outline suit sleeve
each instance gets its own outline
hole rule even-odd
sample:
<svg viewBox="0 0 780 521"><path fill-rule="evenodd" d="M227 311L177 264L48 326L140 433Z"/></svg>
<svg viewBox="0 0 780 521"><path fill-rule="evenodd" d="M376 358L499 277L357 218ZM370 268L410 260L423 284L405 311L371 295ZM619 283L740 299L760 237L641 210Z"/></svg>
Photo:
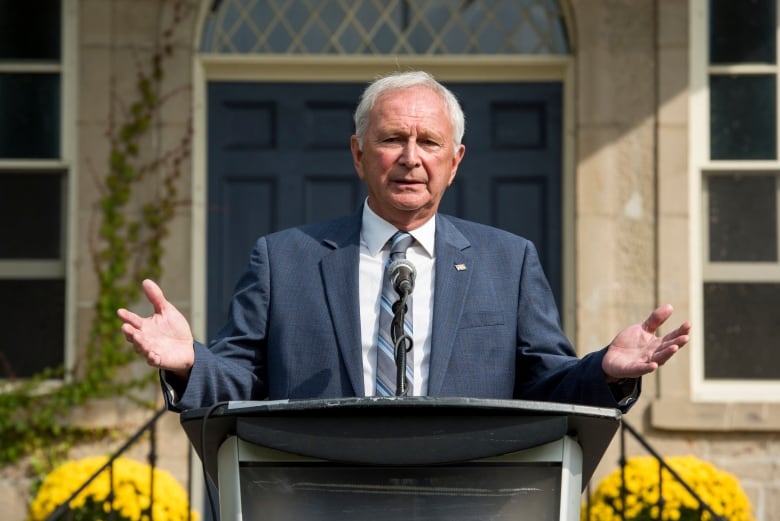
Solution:
<svg viewBox="0 0 780 521"><path fill-rule="evenodd" d="M270 273L266 238L259 238L250 257L249 266L237 284L230 306L227 323L208 346L198 342L194 343L195 359L188 381L175 383L163 381L163 393L168 407L178 411L209 406L222 401L235 400L259 400L267 397L267 326L270 297Z"/></svg>
<svg viewBox="0 0 780 521"><path fill-rule="evenodd" d="M607 384L602 368L602 361L606 348L579 358L561 328L557 308L550 288L542 269L535 247L529 241L526 248L521 272L517 316L517 344L515 398L615 408L626 411L634 402L639 390L633 398L619 403L612 388Z"/></svg>

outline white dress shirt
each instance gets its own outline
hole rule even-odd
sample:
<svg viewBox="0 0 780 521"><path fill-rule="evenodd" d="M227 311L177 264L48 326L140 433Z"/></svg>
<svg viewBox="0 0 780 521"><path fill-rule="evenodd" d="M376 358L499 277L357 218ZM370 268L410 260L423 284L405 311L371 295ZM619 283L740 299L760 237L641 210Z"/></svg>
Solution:
<svg viewBox="0 0 780 521"><path fill-rule="evenodd" d="M374 396L376 388L377 341L383 272L389 255L389 249L385 247L386 243L398 230L371 210L367 202L363 206L359 266L359 296L365 396ZM416 240L407 251L407 259L416 267L416 278L412 295L413 347L412 352L414 372L413 393L416 397L427 395L431 342L434 283L434 264L435 216L421 226L409 232Z"/></svg>

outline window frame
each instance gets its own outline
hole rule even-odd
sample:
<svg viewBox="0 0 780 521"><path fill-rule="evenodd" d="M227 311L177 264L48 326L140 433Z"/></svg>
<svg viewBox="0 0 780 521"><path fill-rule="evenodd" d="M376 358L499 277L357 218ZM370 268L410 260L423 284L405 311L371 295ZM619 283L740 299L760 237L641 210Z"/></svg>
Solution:
<svg viewBox="0 0 780 521"><path fill-rule="evenodd" d="M63 359L66 367L73 368L76 356L76 325L77 313L76 298L78 254L78 187L76 171L78 144L77 128L78 98L77 82L78 66L78 0L61 0L61 52L59 61L0 61L0 72L27 73L57 73L60 77L60 92L59 157L55 159L0 159L0 173L10 172L34 175L41 173L59 174L62 180L61 195L62 199L60 229L61 246L59 259L20 259L0 260L0 278L11 279L63 279L65 284L65 298L63 344ZM7 380L0 378L0 384L9 384Z"/></svg>
<svg viewBox="0 0 780 521"><path fill-rule="evenodd" d="M780 109L776 115L778 157L773 160L712 160L710 154L710 99L709 80L711 75L730 74L742 75L759 74L771 74L780 80L780 59L774 64L709 65L709 2L705 0L691 0L691 23L690 54L691 59L690 96L690 138L689 142L691 217L691 306L694 323L701 324L704 330L704 284L708 282L780 282L780 259L775 263L757 262L709 262L709 196L707 188L707 177L735 173L762 175L773 173L777 176L778 232L780 236ZM696 402L759 403L780 403L780 380L706 379L704 373L704 334L693 335L690 347L691 351L690 375L691 379L691 399ZM780 42L780 5L777 6L776 41ZM780 100L780 85L775 81L775 98Z"/></svg>

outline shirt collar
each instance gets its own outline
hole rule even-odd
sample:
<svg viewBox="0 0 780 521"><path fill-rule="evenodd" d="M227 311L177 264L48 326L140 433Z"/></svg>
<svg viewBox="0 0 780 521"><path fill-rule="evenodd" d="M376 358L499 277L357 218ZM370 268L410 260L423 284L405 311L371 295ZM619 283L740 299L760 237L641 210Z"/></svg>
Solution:
<svg viewBox="0 0 780 521"><path fill-rule="evenodd" d="M369 251L372 256L377 255L391 237L398 231L397 228L376 214L369 206L367 200L363 206L361 236ZM435 215L419 227L409 232L430 257L433 257L435 238Z"/></svg>

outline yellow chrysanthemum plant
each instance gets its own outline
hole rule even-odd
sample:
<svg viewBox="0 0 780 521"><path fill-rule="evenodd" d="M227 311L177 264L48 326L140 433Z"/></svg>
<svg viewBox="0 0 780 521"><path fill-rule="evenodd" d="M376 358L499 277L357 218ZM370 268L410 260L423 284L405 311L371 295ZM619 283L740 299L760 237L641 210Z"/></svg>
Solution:
<svg viewBox="0 0 780 521"><path fill-rule="evenodd" d="M601 481L590 499L590 512L586 503L581 506L581 521L646 521L654 520L673 521L713 521L713 516L706 511L701 514L698 502L667 470L663 471L662 483L663 497L663 508L659 515L659 465L657 460L649 455L628 458L625 470L625 518L622 517L621 480L621 469L615 470ZM752 505L735 476L693 456L674 456L663 459L721 519L729 521L754 521Z"/></svg>
<svg viewBox="0 0 780 521"><path fill-rule="evenodd" d="M148 464L122 457L115 460L113 464L114 499L109 503L111 473L107 468L69 503L69 520L80 521L109 520L109 512L113 509L113 519L119 521L185 521L198 519L196 512L188 512L188 499L185 489L169 472L158 468L154 468L154 501L151 505L151 470ZM108 457L96 456L64 463L47 475L29 509L28 521L43 521L60 505L64 503L86 480L107 463Z"/></svg>

